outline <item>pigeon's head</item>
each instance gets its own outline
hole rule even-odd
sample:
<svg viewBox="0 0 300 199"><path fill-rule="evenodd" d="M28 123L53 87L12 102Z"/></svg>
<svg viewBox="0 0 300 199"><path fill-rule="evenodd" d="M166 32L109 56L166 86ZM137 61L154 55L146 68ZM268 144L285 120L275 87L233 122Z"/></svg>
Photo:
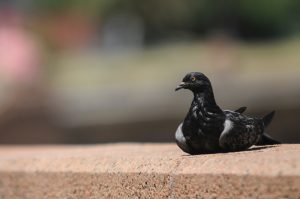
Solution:
<svg viewBox="0 0 300 199"><path fill-rule="evenodd" d="M176 87L175 91L182 89L188 89L194 92L201 92L211 87L211 84L209 80L203 73L197 72L192 72L190 73L189 73L185 76L180 84Z"/></svg>

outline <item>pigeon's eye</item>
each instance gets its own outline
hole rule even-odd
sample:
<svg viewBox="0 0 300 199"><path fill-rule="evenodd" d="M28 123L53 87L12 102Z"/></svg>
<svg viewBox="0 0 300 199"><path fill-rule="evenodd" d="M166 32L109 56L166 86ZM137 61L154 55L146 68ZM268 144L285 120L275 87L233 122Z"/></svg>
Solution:
<svg viewBox="0 0 300 199"><path fill-rule="evenodd" d="M194 82L196 79L195 77L192 77L191 80L192 81Z"/></svg>

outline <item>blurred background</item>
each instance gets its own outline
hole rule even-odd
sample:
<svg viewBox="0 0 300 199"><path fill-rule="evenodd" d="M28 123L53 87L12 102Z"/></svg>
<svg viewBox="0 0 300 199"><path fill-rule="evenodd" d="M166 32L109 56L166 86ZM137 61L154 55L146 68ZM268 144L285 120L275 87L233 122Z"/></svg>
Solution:
<svg viewBox="0 0 300 199"><path fill-rule="evenodd" d="M290 0L231 0L227 1L207 0L33 0L0 0L0 144L11 144L97 143L130 141L149 142L173 142L175 131L179 123L183 120L192 100L192 95L189 91L174 92L174 88L178 85L187 72L198 71L205 73L211 79L218 104L225 109L236 109L242 106L248 106L247 114L253 116L262 116L273 110L278 111L268 131L274 138L287 143L300 143L300 1Z"/></svg>

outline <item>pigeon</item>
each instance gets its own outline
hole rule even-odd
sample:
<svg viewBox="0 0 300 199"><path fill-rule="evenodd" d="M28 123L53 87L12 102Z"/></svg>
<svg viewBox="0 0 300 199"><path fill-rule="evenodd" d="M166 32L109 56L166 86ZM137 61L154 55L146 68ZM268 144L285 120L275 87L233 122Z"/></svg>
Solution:
<svg viewBox="0 0 300 199"><path fill-rule="evenodd" d="M194 97L189 110L183 122L178 127L175 134L176 142L180 149L187 153L192 155L199 154L225 152L241 151L249 148L254 145L267 145L280 144L280 142L276 141L265 132L265 128L270 124L276 111L273 111L262 118L250 117L243 114L247 107L242 107L234 111L228 110L223 110L217 105L210 80L202 73L198 72L191 72L186 75L180 84L176 87L175 91L182 89L187 89L193 92Z"/></svg>

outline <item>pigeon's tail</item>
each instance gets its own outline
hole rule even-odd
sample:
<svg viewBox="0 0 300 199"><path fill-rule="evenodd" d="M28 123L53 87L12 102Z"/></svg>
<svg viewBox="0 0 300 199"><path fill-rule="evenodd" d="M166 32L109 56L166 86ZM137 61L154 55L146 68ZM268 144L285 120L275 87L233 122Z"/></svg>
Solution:
<svg viewBox="0 0 300 199"><path fill-rule="evenodd" d="M259 141L256 145L271 145L280 144L282 143L274 139L270 136L268 134L264 133Z"/></svg>
<svg viewBox="0 0 300 199"><path fill-rule="evenodd" d="M262 118L264 125L265 128L270 124L275 114L275 111L272 111L272 112L268 114Z"/></svg>
<svg viewBox="0 0 300 199"><path fill-rule="evenodd" d="M266 133L264 133L261 138L259 142L255 145L268 145L281 144L280 142L274 139L269 135ZM272 112L268 114L262 118L265 128L270 124L275 114L275 111L272 111Z"/></svg>
<svg viewBox="0 0 300 199"><path fill-rule="evenodd" d="M240 113L242 113L246 111L247 107L240 107L239 109L235 110L235 112Z"/></svg>

